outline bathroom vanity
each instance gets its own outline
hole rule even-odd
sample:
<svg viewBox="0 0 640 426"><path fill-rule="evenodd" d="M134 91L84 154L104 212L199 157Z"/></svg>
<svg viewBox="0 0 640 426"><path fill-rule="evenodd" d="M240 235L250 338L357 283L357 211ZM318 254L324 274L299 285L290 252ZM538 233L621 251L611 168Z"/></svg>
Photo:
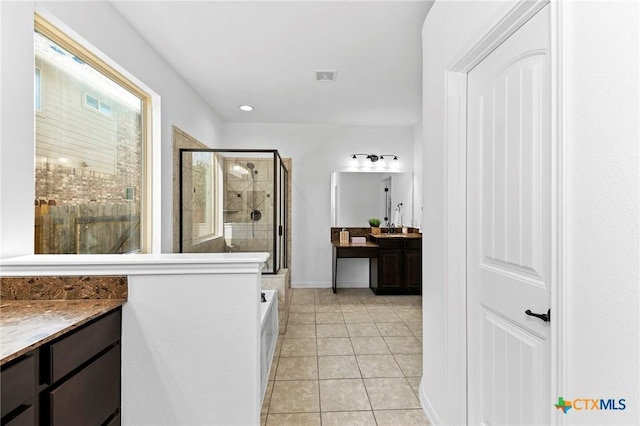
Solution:
<svg viewBox="0 0 640 426"><path fill-rule="evenodd" d="M370 259L370 287L377 294L420 294L422 286L422 235L417 233L397 234L388 234L370 235L371 242L378 245L378 256Z"/></svg>
<svg viewBox="0 0 640 426"><path fill-rule="evenodd" d="M380 234L370 234L370 228L347 228L351 237L365 237L366 241L362 243L340 243L339 233L342 228L331 228L332 254L332 278L333 292L337 292L337 277L338 259L343 258L369 258L369 286L375 294L420 294L422 287L422 235L411 228L409 233L388 233L386 229Z"/></svg>

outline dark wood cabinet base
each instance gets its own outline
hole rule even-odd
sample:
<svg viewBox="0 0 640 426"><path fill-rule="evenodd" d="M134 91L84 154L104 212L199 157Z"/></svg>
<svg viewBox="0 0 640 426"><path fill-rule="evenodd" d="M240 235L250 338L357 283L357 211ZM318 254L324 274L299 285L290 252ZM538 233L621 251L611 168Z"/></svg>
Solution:
<svg viewBox="0 0 640 426"><path fill-rule="evenodd" d="M63 426L83 425L120 425L121 387L121 351L120 347L121 325L121 308L118 308L12 361L2 366L0 381L2 400L2 413L0 424L10 426L57 425Z"/></svg>
<svg viewBox="0 0 640 426"><path fill-rule="evenodd" d="M393 238L377 238L373 235L371 240L379 246L377 259L370 259L370 287L375 294L384 295L421 294L422 286L422 262L421 239Z"/></svg>

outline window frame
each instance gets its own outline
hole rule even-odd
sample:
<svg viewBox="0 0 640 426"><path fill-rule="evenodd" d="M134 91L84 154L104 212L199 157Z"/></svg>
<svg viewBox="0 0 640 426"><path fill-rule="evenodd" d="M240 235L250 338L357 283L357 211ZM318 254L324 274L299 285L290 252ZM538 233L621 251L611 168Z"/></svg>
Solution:
<svg viewBox="0 0 640 426"><path fill-rule="evenodd" d="M154 158L152 136L158 132L152 123L154 101L149 90L145 90L128 78L121 72L101 58L102 53L95 53L81 41L74 39L36 11L34 15L34 31L38 32L51 40L61 47L105 76L137 96L141 99L141 143L142 154L140 194L141 199L140 214L140 253L152 253L157 245L153 240L152 224L159 222L153 218L152 211L155 206L152 200L154 177L151 172ZM90 108L103 115L110 116L100 111Z"/></svg>

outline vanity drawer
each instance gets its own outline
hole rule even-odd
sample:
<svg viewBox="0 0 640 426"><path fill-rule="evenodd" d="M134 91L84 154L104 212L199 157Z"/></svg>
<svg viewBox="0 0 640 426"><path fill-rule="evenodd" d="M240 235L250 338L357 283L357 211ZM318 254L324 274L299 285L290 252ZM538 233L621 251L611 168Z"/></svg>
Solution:
<svg viewBox="0 0 640 426"><path fill-rule="evenodd" d="M405 247L406 249L415 250L421 250L422 248L422 239L414 238L416 239L406 239L406 243Z"/></svg>
<svg viewBox="0 0 640 426"><path fill-rule="evenodd" d="M381 249L402 249L404 243L403 239L399 238L378 238L380 239L376 239L376 243L378 244Z"/></svg>
<svg viewBox="0 0 640 426"><path fill-rule="evenodd" d="M35 409L33 405L31 405L14 417L9 420L2 425L9 426L32 426L36 424L35 413Z"/></svg>
<svg viewBox="0 0 640 426"><path fill-rule="evenodd" d="M49 392L49 402L52 425L77 426L101 425L114 414L120 405L121 374L120 369L120 346L117 345L71 378Z"/></svg>
<svg viewBox="0 0 640 426"><path fill-rule="evenodd" d="M343 248L339 248L339 258L370 258L377 257L377 247L345 247Z"/></svg>
<svg viewBox="0 0 640 426"><path fill-rule="evenodd" d="M36 358L33 351L7 367L3 368L0 374L1 392L1 418L10 413L36 394Z"/></svg>
<svg viewBox="0 0 640 426"><path fill-rule="evenodd" d="M119 341L121 332L121 310L119 309L111 313L92 322L49 346L50 366L50 379L49 383L54 383L109 346Z"/></svg>

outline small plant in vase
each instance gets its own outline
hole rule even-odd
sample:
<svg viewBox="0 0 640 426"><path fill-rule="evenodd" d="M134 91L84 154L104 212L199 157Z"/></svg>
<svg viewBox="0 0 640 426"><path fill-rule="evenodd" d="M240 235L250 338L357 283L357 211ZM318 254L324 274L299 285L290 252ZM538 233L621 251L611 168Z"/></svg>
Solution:
<svg viewBox="0 0 640 426"><path fill-rule="evenodd" d="M380 223L380 219L376 218L372 218L368 219L369 224L371 227L371 233L375 235L377 235L381 232L379 227Z"/></svg>

